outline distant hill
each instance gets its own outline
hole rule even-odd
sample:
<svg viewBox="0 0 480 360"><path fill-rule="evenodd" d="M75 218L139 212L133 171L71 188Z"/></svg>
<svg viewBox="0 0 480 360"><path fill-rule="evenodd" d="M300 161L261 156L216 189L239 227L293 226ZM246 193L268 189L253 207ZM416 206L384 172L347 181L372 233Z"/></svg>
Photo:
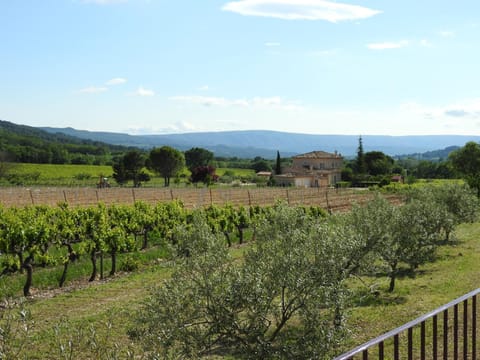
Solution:
<svg viewBox="0 0 480 360"><path fill-rule="evenodd" d="M460 146L450 146L446 148L441 150L428 151L423 153L418 153L403 155L396 156L397 159L400 159L411 158L419 160L438 161L446 160L451 152L452 152L460 148Z"/></svg>
<svg viewBox="0 0 480 360"><path fill-rule="evenodd" d="M146 148L168 145L184 151L194 147L202 147L214 152L216 156L234 156L242 158L252 158L256 156L273 159L276 155L276 150L280 151L282 157L286 157L296 154L319 150L331 152L337 151L346 156L355 157L358 145L358 136L352 135L318 135L255 130L249 131L229 131L155 135L134 135L106 132L93 132L68 128L41 128L52 133L58 132L81 138L104 142L113 144ZM480 142L480 136L446 135L399 136L362 135L364 151L378 150L392 156L400 154L418 154L454 146L462 146L469 141Z"/></svg>
<svg viewBox="0 0 480 360"><path fill-rule="evenodd" d="M109 144L103 142L86 139L78 138L60 132L56 133L48 132L37 128L23 125L19 125L6 121L0 120L0 151L3 157L12 162L39 163L55 163L59 164L68 163L86 164L90 163L101 164L105 164L111 160L112 155L126 151L127 147Z"/></svg>

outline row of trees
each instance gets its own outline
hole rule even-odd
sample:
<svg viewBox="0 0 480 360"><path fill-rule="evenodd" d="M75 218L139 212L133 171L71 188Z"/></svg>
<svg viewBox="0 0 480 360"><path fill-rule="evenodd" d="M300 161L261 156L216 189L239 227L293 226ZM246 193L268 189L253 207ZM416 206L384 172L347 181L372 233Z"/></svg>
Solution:
<svg viewBox="0 0 480 360"><path fill-rule="evenodd" d="M474 184L473 180L477 178L480 171L480 144L473 142L468 142L465 146L458 149L450 148L449 154L446 158L435 161L427 160L419 160L414 158L404 157L396 160L380 151L364 151L362 138L360 137L356 158L349 161L346 161L342 173L342 180L351 182L354 185L365 185L376 184L383 185L389 183L393 175L399 175L407 182L411 183L418 179L452 179L464 177L473 188L477 189L480 185Z"/></svg>
<svg viewBox="0 0 480 360"><path fill-rule="evenodd" d="M143 182L149 181L150 177L144 168L146 168L154 172L163 177L165 186L169 186L171 178L177 176L183 169L186 164L192 175L190 180L194 183L200 182L209 183L216 181L215 168L209 164L213 159L213 153L203 148L193 148L183 153L169 146L165 146L152 149L148 154L137 150L131 150L121 157L117 158L113 164L114 178L121 186L129 181L133 181L133 186L138 187Z"/></svg>

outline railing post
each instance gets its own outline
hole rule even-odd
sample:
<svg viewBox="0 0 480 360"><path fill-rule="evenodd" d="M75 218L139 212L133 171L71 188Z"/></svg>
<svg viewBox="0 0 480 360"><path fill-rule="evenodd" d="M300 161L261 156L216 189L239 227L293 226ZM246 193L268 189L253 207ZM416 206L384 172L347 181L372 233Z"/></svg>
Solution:
<svg viewBox="0 0 480 360"><path fill-rule="evenodd" d="M406 352L402 358L411 360L416 359L427 359L427 321L432 321L432 338L428 337L428 341L432 341L431 346L428 342L428 359L441 359L445 360L458 359L461 353L463 359L471 359L476 360L477 350L478 320L477 297L480 292L479 288L424 315L361 345L335 358L334 360L344 360L357 359L362 353L364 360L368 360L368 350L378 345L378 359L383 360L385 356L385 341L393 339L393 356L391 356L391 348L389 344L387 358L400 359L401 353ZM419 340L419 354L413 350L417 342L413 340L415 329L420 329ZM403 332L407 332L407 345L400 338ZM443 313L443 331L439 327L439 317ZM440 344L439 336L443 336L443 344ZM442 346L443 356L440 355L440 346ZM459 310L459 305L463 303L463 308ZM460 317L459 311L463 312L464 316Z"/></svg>
<svg viewBox="0 0 480 360"><path fill-rule="evenodd" d="M476 360L476 347L477 321L477 297L475 294L472 298L472 360Z"/></svg>
<svg viewBox="0 0 480 360"><path fill-rule="evenodd" d="M468 360L468 301L466 298L463 303L463 356L464 360Z"/></svg>
<svg viewBox="0 0 480 360"><path fill-rule="evenodd" d="M454 306L454 315L453 334L454 347L453 349L454 353L453 355L454 360L458 360L458 306L456 303Z"/></svg>
<svg viewBox="0 0 480 360"><path fill-rule="evenodd" d="M438 322L438 318L436 314L433 318L432 326L433 328L432 335L433 339L432 346L432 352L433 360L437 360L438 354L438 347L437 340L438 334L437 330Z"/></svg>
<svg viewBox="0 0 480 360"><path fill-rule="evenodd" d="M443 327L443 358L444 360L448 360L448 310L447 308L444 312Z"/></svg>
<svg viewBox="0 0 480 360"><path fill-rule="evenodd" d="M420 338L421 346L421 360L426 360L425 345L426 330L425 325L425 321L422 321L421 324L421 340Z"/></svg>

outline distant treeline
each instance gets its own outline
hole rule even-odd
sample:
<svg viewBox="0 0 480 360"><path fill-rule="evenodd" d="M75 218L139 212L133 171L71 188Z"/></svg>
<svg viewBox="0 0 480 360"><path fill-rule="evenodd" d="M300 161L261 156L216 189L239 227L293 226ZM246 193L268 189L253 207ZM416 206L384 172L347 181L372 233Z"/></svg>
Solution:
<svg viewBox="0 0 480 360"><path fill-rule="evenodd" d="M12 162L33 163L70 164L84 164L107 165L112 163L112 158L116 155L121 154L128 150L129 147L113 145L95 141L85 140L58 133L52 134L32 127L13 124L9 122L0 120L0 152L4 160Z"/></svg>

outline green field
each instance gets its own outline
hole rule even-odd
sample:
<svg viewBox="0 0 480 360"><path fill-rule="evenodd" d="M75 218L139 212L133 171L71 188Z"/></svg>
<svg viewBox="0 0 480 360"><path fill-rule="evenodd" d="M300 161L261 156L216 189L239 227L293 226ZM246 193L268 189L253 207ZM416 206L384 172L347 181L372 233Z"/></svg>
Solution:
<svg viewBox="0 0 480 360"><path fill-rule="evenodd" d="M110 186L118 186L112 177L113 171L112 166L94 165L67 165L45 164L32 164L23 163L19 164L14 164L9 173L16 176L17 182L13 184L3 180L0 184L5 186L12 185L39 186L70 186L95 187L101 176L109 178ZM246 178L254 176L255 172L250 169L240 169L218 168L217 173L220 177L226 173L233 173L233 177L238 178ZM149 187L156 187L164 185L164 179L149 172L152 180L142 185ZM180 182L175 183L172 179L171 186L184 186L189 176L189 172L185 169L179 176Z"/></svg>

